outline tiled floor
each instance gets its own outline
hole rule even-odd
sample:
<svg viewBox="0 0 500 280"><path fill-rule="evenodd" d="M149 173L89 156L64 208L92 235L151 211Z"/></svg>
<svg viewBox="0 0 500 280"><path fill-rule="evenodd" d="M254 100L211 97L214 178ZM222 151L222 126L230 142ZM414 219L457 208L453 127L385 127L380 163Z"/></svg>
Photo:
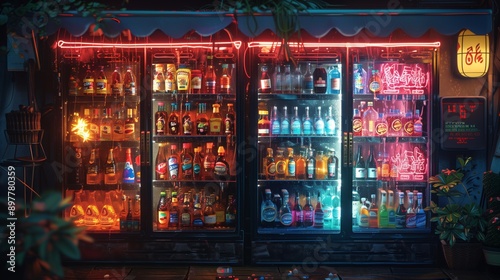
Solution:
<svg viewBox="0 0 500 280"><path fill-rule="evenodd" d="M287 277L288 272L294 267L276 266L263 267L247 266L232 266L234 279L247 280L261 279L270 280L293 280L298 279L322 280L328 277L328 273L337 273L341 280L359 280L366 279L373 280L377 279L385 280L487 280L500 279L500 268L496 267L484 266L476 270L451 270L443 268L421 267L362 266L332 266L301 268L297 272L294 277ZM217 279L216 266L208 265L128 265L106 264L94 265L83 264L66 266L65 279L106 279L129 280L149 279L184 280L212 280Z"/></svg>

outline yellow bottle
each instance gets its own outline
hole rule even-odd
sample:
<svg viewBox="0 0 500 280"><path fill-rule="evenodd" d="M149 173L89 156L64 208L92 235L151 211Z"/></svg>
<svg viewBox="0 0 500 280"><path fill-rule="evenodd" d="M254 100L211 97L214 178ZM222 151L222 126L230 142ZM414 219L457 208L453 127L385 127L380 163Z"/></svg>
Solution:
<svg viewBox="0 0 500 280"><path fill-rule="evenodd" d="M318 151L318 152L316 156L316 179L322 180L327 178L327 158L325 158L323 151Z"/></svg>

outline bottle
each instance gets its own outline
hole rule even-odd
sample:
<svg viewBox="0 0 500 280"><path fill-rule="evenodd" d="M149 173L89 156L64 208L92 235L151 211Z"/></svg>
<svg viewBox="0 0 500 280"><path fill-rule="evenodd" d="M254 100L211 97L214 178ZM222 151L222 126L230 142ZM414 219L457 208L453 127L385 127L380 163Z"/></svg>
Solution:
<svg viewBox="0 0 500 280"><path fill-rule="evenodd" d="M298 227L302 227L304 222L304 219L302 207L299 200L300 197L298 192L295 193L294 206L292 211L293 219L293 226Z"/></svg>
<svg viewBox="0 0 500 280"><path fill-rule="evenodd" d="M403 131L403 124L402 119L400 115L400 110L398 109L394 109L393 112L392 117L390 123L388 120L389 126L389 136L401 136Z"/></svg>
<svg viewBox="0 0 500 280"><path fill-rule="evenodd" d="M391 169L388 157L386 153L383 156L381 170L381 174L382 180L388 180L390 176L390 171Z"/></svg>
<svg viewBox="0 0 500 280"><path fill-rule="evenodd" d="M407 112L405 115L405 116L402 121L402 125L403 127L402 129L403 133L401 133L405 136L413 136L414 130L414 121L412 112Z"/></svg>
<svg viewBox="0 0 500 280"><path fill-rule="evenodd" d="M118 110L113 124L113 141L120 141L124 140L125 134L125 121L123 117L122 116L122 111L120 110Z"/></svg>
<svg viewBox="0 0 500 280"><path fill-rule="evenodd" d="M108 94L107 87L107 79L104 70L104 66L100 66L100 69L96 77L95 84L95 93L97 94L104 95Z"/></svg>
<svg viewBox="0 0 500 280"><path fill-rule="evenodd" d="M366 178L366 174L367 172L364 160L362 154L362 146L360 145L358 145L358 149L355 162L354 165L354 173L355 179L364 179Z"/></svg>
<svg viewBox="0 0 500 280"><path fill-rule="evenodd" d="M292 77L291 75L292 80L291 84L292 92L298 94L302 93L303 75L300 68L300 64L297 64L294 71L293 70Z"/></svg>
<svg viewBox="0 0 500 280"><path fill-rule="evenodd" d="M368 158L366 162L366 179L371 180L376 180L377 178L377 167L374 155L374 146L372 145L370 145L370 149Z"/></svg>
<svg viewBox="0 0 500 280"><path fill-rule="evenodd" d="M89 194L88 203L87 207L85 211L85 225L88 226L93 226L98 225L100 220L99 217L100 213L98 208L97 205L95 197L95 191L90 191Z"/></svg>
<svg viewBox="0 0 500 280"><path fill-rule="evenodd" d="M165 84L164 69L164 65L162 64L156 64L155 67L155 74L153 82L153 92L165 92Z"/></svg>
<svg viewBox="0 0 500 280"><path fill-rule="evenodd" d="M381 228L389 228L389 215L387 207L387 193L385 190L381 190L381 198L379 210L378 215L378 227Z"/></svg>
<svg viewBox="0 0 500 280"><path fill-rule="evenodd" d="M229 180L230 174L230 168L228 163L225 159L225 150L223 146L222 145L218 147L218 156L215 162L214 169L214 178L217 180Z"/></svg>
<svg viewBox="0 0 500 280"><path fill-rule="evenodd" d="M136 183L140 183L141 181L141 151L139 147L136 147L134 152L135 156L133 160L134 162L135 177Z"/></svg>
<svg viewBox="0 0 500 280"><path fill-rule="evenodd" d="M364 94L367 92L365 91L366 85L366 72L363 68L363 64L354 64L353 67L354 71L353 78L353 84L354 94Z"/></svg>
<svg viewBox="0 0 500 280"><path fill-rule="evenodd" d="M214 66L210 64L207 69L205 73L204 79L205 81L205 92L209 94L215 94L216 92L216 76L215 71L213 67Z"/></svg>
<svg viewBox="0 0 500 280"><path fill-rule="evenodd" d="M177 153L177 145L175 144L171 144L170 149L170 155L168 158L168 176L170 180L178 180L180 177L180 170L179 172L180 165L180 161L179 157Z"/></svg>
<svg viewBox="0 0 500 280"><path fill-rule="evenodd" d="M179 222L180 211L178 203L178 194L176 191L172 191L172 195L170 207L168 211L169 216L168 227L171 229L178 229L180 220Z"/></svg>
<svg viewBox="0 0 500 280"><path fill-rule="evenodd" d="M352 193L352 224L353 226L357 226L358 224L358 218L360 214L360 196L357 190L353 190Z"/></svg>
<svg viewBox="0 0 500 280"><path fill-rule="evenodd" d="M194 126L193 121L194 119L191 114L191 104L190 102L186 102L185 105L185 111L183 116L182 117L182 134L185 135L190 135L194 134Z"/></svg>
<svg viewBox="0 0 500 280"><path fill-rule="evenodd" d="M396 226L396 219L395 212L396 210L394 206L395 204L395 200L394 191L392 190L388 190L388 201L387 205L388 217L388 227L391 228L395 228Z"/></svg>
<svg viewBox="0 0 500 280"><path fill-rule="evenodd" d="M213 205L216 216L216 226L224 226L225 222L225 215L226 217L224 204L222 201L222 197L220 193L219 195L215 197L215 201Z"/></svg>
<svg viewBox="0 0 500 280"><path fill-rule="evenodd" d="M272 76L272 81L271 83L274 88L272 90L276 93L281 93L282 91L282 79L281 66L278 64L275 65L275 70Z"/></svg>
<svg viewBox="0 0 500 280"><path fill-rule="evenodd" d="M324 212L322 208L320 193L321 192L318 192L316 206L314 212L314 227L317 228L323 228L324 226Z"/></svg>
<svg viewBox="0 0 500 280"><path fill-rule="evenodd" d="M369 227L369 221L370 213L368 209L369 203L364 196L363 198L362 196L361 201L359 217L359 227L361 227L365 228Z"/></svg>
<svg viewBox="0 0 500 280"><path fill-rule="evenodd" d="M100 163L98 159L98 155L99 153L97 149L92 149L91 152L87 168L86 177L86 184L89 185L96 185L100 184L100 171Z"/></svg>
<svg viewBox="0 0 500 280"><path fill-rule="evenodd" d="M317 112L314 121L314 133L319 136L321 136L325 134L325 125L324 121L322 117L321 110L321 106L318 106L317 108Z"/></svg>
<svg viewBox="0 0 500 280"><path fill-rule="evenodd" d="M132 71L132 67L130 66L128 66L125 74L124 77L123 85L124 91L125 96L133 96L137 95L136 88L136 79L135 75Z"/></svg>
<svg viewBox="0 0 500 280"><path fill-rule="evenodd" d="M322 93L322 94L326 93L326 86L327 76L325 68L321 67L321 65L318 65L314 71L313 73L313 77L314 93Z"/></svg>
<svg viewBox="0 0 500 280"><path fill-rule="evenodd" d="M422 204L423 196L422 192L418 192L417 195L417 204L415 212L416 212L416 227L419 228L425 228L426 226L426 214L423 208Z"/></svg>
<svg viewBox="0 0 500 280"><path fill-rule="evenodd" d="M156 158L155 166L157 167L155 168L156 174L156 180L166 180L169 178L168 165L168 161L166 155L165 148L165 144L161 143L158 146L158 150Z"/></svg>
<svg viewBox="0 0 500 280"><path fill-rule="evenodd" d="M73 147L72 152L74 152L70 155L75 159L72 161L73 165L73 170L72 168L71 172L67 177L69 183L77 185L81 185L85 183L85 170L83 164L82 152L82 148L78 147Z"/></svg>
<svg viewBox="0 0 500 280"><path fill-rule="evenodd" d="M284 151L280 148L277 149L276 162L276 178L280 180L281 180L285 179L287 171L287 164L286 159L284 155Z"/></svg>
<svg viewBox="0 0 500 280"><path fill-rule="evenodd" d="M339 179L338 178L338 159L335 154L335 150L333 149L329 151L329 156L327 162L327 178L333 180Z"/></svg>
<svg viewBox="0 0 500 280"><path fill-rule="evenodd" d="M387 136L388 130L388 125L387 121L384 116L384 113L378 113L378 118L375 124L375 136L379 137L383 137Z"/></svg>
<svg viewBox="0 0 500 280"><path fill-rule="evenodd" d="M160 192L160 197L157 206L157 229L159 230L163 230L168 228L169 226L169 211L167 203L166 193L163 191Z"/></svg>
<svg viewBox="0 0 500 280"><path fill-rule="evenodd" d="M404 204L404 192L400 192L398 193L399 199L399 204L396 210L395 217L396 222L395 227L398 229L402 229L406 228L406 216L407 210Z"/></svg>
<svg viewBox="0 0 500 280"><path fill-rule="evenodd" d="M364 112L363 117L362 123L363 125L363 136L376 136L375 129L375 124L378 118L378 114L376 110L373 107L373 102L369 101L367 104L368 106L367 110Z"/></svg>
<svg viewBox="0 0 500 280"><path fill-rule="evenodd" d="M197 94L201 93L202 85L202 75L201 70L200 70L195 69L191 70L191 92Z"/></svg>
<svg viewBox="0 0 500 280"><path fill-rule="evenodd" d="M333 117L333 106L329 106L328 111L325 122L325 134L331 136L337 135L336 134L336 126L335 121Z"/></svg>
<svg viewBox="0 0 500 280"><path fill-rule="evenodd" d="M156 113L155 114L155 134L158 135L166 135L166 129L167 115L165 111L164 102L158 102L158 108Z"/></svg>
<svg viewBox="0 0 500 280"><path fill-rule="evenodd" d="M196 121L196 133L199 135L205 135L209 133L209 120L207 115L206 114L206 103L199 103L198 106L198 113Z"/></svg>
<svg viewBox="0 0 500 280"><path fill-rule="evenodd" d="M98 108L94 108L93 115L91 122L89 124L90 139L95 141L100 140L100 121L99 114L100 116L99 110Z"/></svg>
<svg viewBox="0 0 500 280"><path fill-rule="evenodd" d="M166 68L165 83L165 92L169 93L173 93L176 92L176 78L175 80L176 73L176 69L175 64L167 64Z"/></svg>
<svg viewBox="0 0 500 280"><path fill-rule="evenodd" d="M288 113L287 106L284 106L283 109L283 115L281 119L280 128L281 129L280 132L281 135L288 135L291 133L290 128L290 120L288 117Z"/></svg>
<svg viewBox="0 0 500 280"><path fill-rule="evenodd" d="M309 63L307 63L306 71L303 78L303 93L307 94L311 94L314 93L314 88L313 75L311 69L311 64Z"/></svg>
<svg viewBox="0 0 500 280"><path fill-rule="evenodd" d="M328 158L325 158L324 153L323 151L318 151L316 155L316 167L315 178L319 180L323 180L327 178L328 172L327 170L328 166Z"/></svg>
<svg viewBox="0 0 500 280"><path fill-rule="evenodd" d="M202 163L200 153L201 147L196 147L198 148L194 148L193 167L193 179L196 180L201 180L202 176Z"/></svg>
<svg viewBox="0 0 500 280"><path fill-rule="evenodd" d="M413 136L422 136L423 134L423 126L422 119L420 114L420 110L417 109L416 108L414 118L415 116L414 123L414 127Z"/></svg>
<svg viewBox="0 0 500 280"><path fill-rule="evenodd" d="M203 168L204 168L203 172L203 176L205 180L213 180L214 178L214 171L216 158L212 151L213 145L213 143L206 143L206 151L205 156L203 162Z"/></svg>
<svg viewBox="0 0 500 280"><path fill-rule="evenodd" d="M136 140L136 120L133 115L133 109L131 108L127 108L127 117L124 124L124 140Z"/></svg>
<svg viewBox="0 0 500 280"><path fill-rule="evenodd" d="M338 184L336 188L334 188L334 192L331 201L332 199L332 226L336 227L340 225L341 213L341 205L340 190L341 186L339 185Z"/></svg>
<svg viewBox="0 0 500 280"><path fill-rule="evenodd" d="M189 93L190 91L191 74L191 70L184 65L182 63L176 71L176 77L177 89L178 93Z"/></svg>
<svg viewBox="0 0 500 280"><path fill-rule="evenodd" d="M270 189L265 189L265 197L261 203L261 223L262 227L274 227L277 214L277 210L276 205L272 202L271 198L272 194Z"/></svg>
<svg viewBox="0 0 500 280"><path fill-rule="evenodd" d="M123 172L123 178L122 182L125 183L134 183L135 181L135 171L134 173L132 158L131 153L131 149L129 148L127 148L126 153L126 157L125 166Z"/></svg>
<svg viewBox="0 0 500 280"><path fill-rule="evenodd" d="M107 161L105 165L104 182L107 185L113 185L118 183L118 181L116 173L116 165L113 156L113 149L109 149L109 151Z"/></svg>
<svg viewBox="0 0 500 280"><path fill-rule="evenodd" d="M316 161L314 157L314 152L312 148L309 148L308 151L308 155L306 163L306 178L311 180L316 178Z"/></svg>
<svg viewBox="0 0 500 280"><path fill-rule="evenodd" d="M95 92L95 86L94 81L95 83L93 71L91 70L90 65L87 65L87 68L84 79L83 80L83 93L86 95L93 95Z"/></svg>
<svg viewBox="0 0 500 280"><path fill-rule="evenodd" d="M191 194L190 192L186 192L185 194L184 192L183 199L182 208L180 216L180 227L183 228L190 228L192 224L192 220L191 201Z"/></svg>
<svg viewBox="0 0 500 280"><path fill-rule="evenodd" d="M371 197L370 206L368 209L369 213L369 227L372 228L378 228L378 206L376 202L376 196L375 194L371 194L370 199Z"/></svg>
<svg viewBox="0 0 500 280"><path fill-rule="evenodd" d="M295 168L296 178L300 180L304 180L306 177L306 164L305 153L304 151L300 151L299 157L297 159L295 164Z"/></svg>
<svg viewBox="0 0 500 280"><path fill-rule="evenodd" d="M211 228L215 226L217 221L216 216L215 210L213 205L215 201L215 196L214 194L210 194L210 195L206 197L206 201L204 211L203 210L204 216L204 220L205 226Z"/></svg>
<svg viewBox="0 0 500 280"><path fill-rule="evenodd" d="M228 103L227 106L227 111L225 116L224 125L224 133L229 136L230 135L235 135L236 131L235 129L236 119L236 114L234 110L233 105L232 103Z"/></svg>
<svg viewBox="0 0 500 280"><path fill-rule="evenodd" d="M282 92L286 94L292 93L292 79L291 68L290 64L285 64L284 67L284 72L282 76Z"/></svg>
<svg viewBox="0 0 500 280"><path fill-rule="evenodd" d="M293 148L287 148L288 152L288 156L286 172L286 178L288 179L295 180L296 178L296 161L295 163Z"/></svg>
<svg viewBox="0 0 500 280"><path fill-rule="evenodd" d="M327 186L321 202L324 215L323 218L324 227L327 228L332 228L333 222L332 224L333 216L333 192L331 188L331 186Z"/></svg>
<svg viewBox="0 0 500 280"><path fill-rule="evenodd" d="M68 80L68 94L71 95L79 95L79 93L80 81L78 77L78 73L76 69L76 67L71 67L71 68Z"/></svg>
<svg viewBox="0 0 500 280"><path fill-rule="evenodd" d="M104 204L101 209L99 217L99 221L102 226L109 229L110 228L116 224L117 220L117 216L115 211L112 205L111 196L110 198L110 193L108 190L105 195Z"/></svg>
<svg viewBox="0 0 500 280"><path fill-rule="evenodd" d="M353 109L353 118L352 122L353 136L361 136L363 135L362 132L363 125L361 115L359 111L359 109Z"/></svg>
<svg viewBox="0 0 500 280"><path fill-rule="evenodd" d="M192 213L193 219L192 224L194 228L200 228L204 227L204 223L203 218L204 214L203 213L200 195L201 194L195 193L194 197L193 208L193 215Z"/></svg>
<svg viewBox="0 0 500 280"><path fill-rule="evenodd" d="M222 124L222 117L220 113L220 104L216 103L212 105L213 109L212 115L210 119L209 120L209 124L210 134L213 135L219 135L221 134Z"/></svg>
<svg viewBox="0 0 500 280"><path fill-rule="evenodd" d="M259 110L258 133L259 136L269 136L271 129L271 123L268 116L268 111L266 110Z"/></svg>
<svg viewBox="0 0 500 280"><path fill-rule="evenodd" d="M282 201L281 195L279 193L275 193L272 200L273 202L276 206L277 214L275 220L275 226L278 227L282 227L282 225L280 219L280 212Z"/></svg>
<svg viewBox="0 0 500 280"><path fill-rule="evenodd" d="M262 65L260 69L261 73L260 80L260 87L259 92L262 93L271 93L272 86L271 81L271 79L268 72L268 66L266 65Z"/></svg>
<svg viewBox="0 0 500 280"><path fill-rule="evenodd" d="M309 106L306 106L305 109L305 115L304 115L302 123L303 135L312 135L313 133L313 123L310 117L309 112Z"/></svg>
<svg viewBox="0 0 500 280"><path fill-rule="evenodd" d="M330 86L329 93L334 94L340 94L341 92L341 72L340 74L338 65L334 64L332 69L329 73L330 79L329 77L330 82Z"/></svg>
<svg viewBox="0 0 500 280"><path fill-rule="evenodd" d="M414 202L414 195L411 191L407 193L408 201L408 205L406 215L406 228L415 228L416 226L416 214Z"/></svg>
<svg viewBox="0 0 500 280"><path fill-rule="evenodd" d="M169 114L168 121L168 134L173 135L178 135L180 132L180 123L179 114L177 108L177 103L172 103L171 106L171 113Z"/></svg>
<svg viewBox="0 0 500 280"><path fill-rule="evenodd" d="M273 149L271 148L267 148L267 155L265 161L264 170L265 168L265 175L266 179L270 180L274 180L276 177L276 172L277 172L276 168L276 164L275 160L273 156Z"/></svg>
<svg viewBox="0 0 500 280"><path fill-rule="evenodd" d="M287 190L286 189L282 189L282 201L279 213L280 226L287 227L288 227L292 226L293 220L292 212L291 207L289 201L289 194Z"/></svg>
<svg viewBox="0 0 500 280"><path fill-rule="evenodd" d="M128 206L128 210L126 218L126 221L127 231L132 231L133 227L133 216L132 209L131 198L129 197L127 201Z"/></svg>
<svg viewBox="0 0 500 280"><path fill-rule="evenodd" d="M310 192L307 192L306 201L305 205L303 207L304 224L303 222L304 227L312 227L314 224L314 214L315 210L311 202L311 199Z"/></svg>
<svg viewBox="0 0 500 280"><path fill-rule="evenodd" d="M186 142L182 144L182 146L183 150L180 157L181 169L181 175L182 179L187 180L192 180L193 178L193 155L191 152L192 144L190 143L186 143Z"/></svg>
<svg viewBox="0 0 500 280"><path fill-rule="evenodd" d="M84 225L85 221L85 210L83 209L83 205L81 199L81 195L82 191L75 191L74 194L74 199L73 204L71 207L69 215L70 219L72 219L76 226L80 226Z"/></svg>
<svg viewBox="0 0 500 280"><path fill-rule="evenodd" d="M280 135L281 133L281 124L278 115L278 111L277 106L273 106L271 121L271 135Z"/></svg>
<svg viewBox="0 0 500 280"><path fill-rule="evenodd" d="M222 71L220 79L220 93L229 94L231 93L231 77L229 73L228 66L228 64L224 64L226 63L222 64Z"/></svg>
<svg viewBox="0 0 500 280"><path fill-rule="evenodd" d="M235 227L237 222L237 206L236 201L234 197L234 195L230 194L228 196L228 202L227 207L225 213L225 225L229 227Z"/></svg>
<svg viewBox="0 0 500 280"><path fill-rule="evenodd" d="M379 75L379 71L374 69L372 71L372 75L370 78L368 85L369 91L374 94L380 93L382 88L382 83L381 79Z"/></svg>
<svg viewBox="0 0 500 280"><path fill-rule="evenodd" d="M104 108L103 111L102 117L101 119L99 128L100 136L99 136L101 141L109 141L113 140L113 120L111 117L111 108Z"/></svg>
<svg viewBox="0 0 500 280"><path fill-rule="evenodd" d="M298 114L298 107L296 106L294 106L294 115L291 122L291 134L294 135L300 135L301 133L301 128L302 124Z"/></svg>

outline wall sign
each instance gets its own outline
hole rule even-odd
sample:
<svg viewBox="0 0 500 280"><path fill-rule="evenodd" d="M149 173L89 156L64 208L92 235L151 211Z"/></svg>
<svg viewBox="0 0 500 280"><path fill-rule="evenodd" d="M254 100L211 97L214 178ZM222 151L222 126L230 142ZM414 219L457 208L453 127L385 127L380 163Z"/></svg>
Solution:
<svg viewBox="0 0 500 280"><path fill-rule="evenodd" d="M441 117L441 148L445 150L478 150L485 149L486 143L486 98L478 96L469 96L467 97L442 97L440 101Z"/></svg>

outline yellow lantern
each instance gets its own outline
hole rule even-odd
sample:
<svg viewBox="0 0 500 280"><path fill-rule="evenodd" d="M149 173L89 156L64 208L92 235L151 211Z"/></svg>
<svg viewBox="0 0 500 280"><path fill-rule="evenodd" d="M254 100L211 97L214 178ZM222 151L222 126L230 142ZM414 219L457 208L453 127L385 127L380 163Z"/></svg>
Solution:
<svg viewBox="0 0 500 280"><path fill-rule="evenodd" d="M482 35L477 35L469 30L463 30L458 34L457 55L457 67L460 74L465 77L475 78L484 76L488 72L490 56L489 43L489 38L488 34Z"/></svg>

